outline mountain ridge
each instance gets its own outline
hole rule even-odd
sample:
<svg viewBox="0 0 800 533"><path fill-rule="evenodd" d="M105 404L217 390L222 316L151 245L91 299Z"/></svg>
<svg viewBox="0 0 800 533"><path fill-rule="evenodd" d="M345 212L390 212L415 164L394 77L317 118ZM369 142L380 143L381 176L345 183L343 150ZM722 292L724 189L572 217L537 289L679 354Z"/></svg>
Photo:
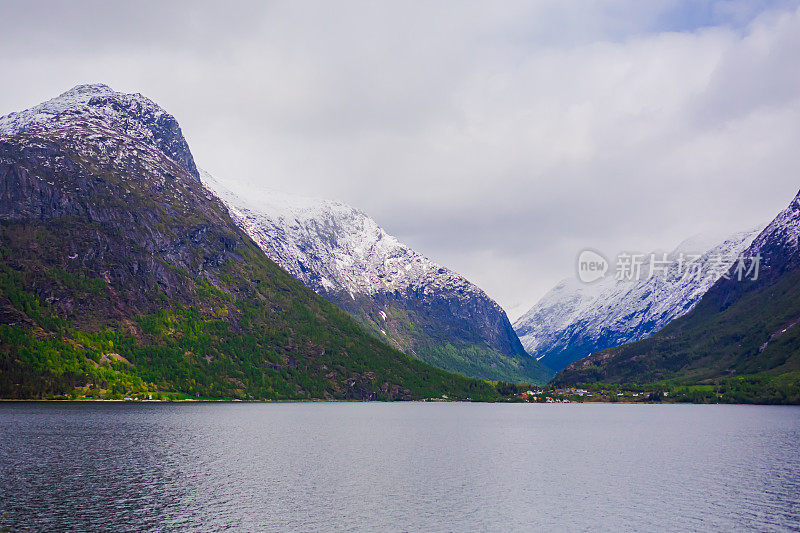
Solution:
<svg viewBox="0 0 800 533"><path fill-rule="evenodd" d="M797 401L800 392L800 307L800 192L752 242L743 255L760 258L759 276L739 279L733 268L707 291L691 312L679 318L648 339L601 351L568 366L555 377L554 381L561 384L582 382L639 383L669 380L692 382L759 380L775 390L769 401ZM780 381L780 389L772 386Z"/></svg>
<svg viewBox="0 0 800 533"><path fill-rule="evenodd" d="M201 180L226 203L234 219L261 247L267 255L295 277L338 306L355 316L362 326L402 351L441 368L480 378L544 382L550 372L526 354L502 308L478 287L451 270L430 260L390 235L365 213L341 202L300 197L273 191L245 199L232 191L218 179L206 172L201 172Z"/></svg>
<svg viewBox="0 0 800 533"><path fill-rule="evenodd" d="M716 259L737 257L759 233L760 227L735 233L723 238L697 235L685 240L666 256L671 265L666 275L659 274L636 280L615 280L613 271L597 282L586 284L575 278L568 278L560 282L513 325L528 352L557 371L575 361L600 350L645 338L659 330L675 319L690 311L723 272L714 270ZM689 257L702 276L685 276L676 266L681 258L688 264ZM649 272L650 261L649 257L642 265L642 272ZM662 254L655 254L657 260L663 259Z"/></svg>

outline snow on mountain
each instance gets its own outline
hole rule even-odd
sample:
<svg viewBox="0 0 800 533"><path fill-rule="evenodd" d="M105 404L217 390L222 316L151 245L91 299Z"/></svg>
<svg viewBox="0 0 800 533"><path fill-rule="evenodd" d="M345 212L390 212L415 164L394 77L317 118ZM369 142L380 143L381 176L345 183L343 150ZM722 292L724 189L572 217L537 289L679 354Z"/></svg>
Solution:
<svg viewBox="0 0 800 533"><path fill-rule="evenodd" d="M194 160L176 119L151 100L139 94L129 94L116 92L106 85L100 84L78 85L55 98L26 110L0 117L0 136L23 133L44 128L49 129L63 127L69 124L83 123L96 129L107 130L108 135L126 135L156 148L198 178L198 173ZM98 138L98 144L102 146L103 138Z"/></svg>
<svg viewBox="0 0 800 533"><path fill-rule="evenodd" d="M796 267L800 259L800 193L799 191L790 204L754 239L747 252L752 255L759 254L763 257L764 268L769 269L774 266L782 271L787 270L791 267ZM773 259L773 256L780 250L779 258Z"/></svg>
<svg viewBox="0 0 800 533"><path fill-rule="evenodd" d="M318 292L346 291L352 295L411 290L429 293L439 290L448 290L464 299L477 297L485 300L499 311L499 306L488 298L482 290L454 272L437 264L403 244L387 233L370 217L358 210L340 202L304 197L273 191L265 191L256 199L243 199L233 193L207 172L201 170L201 180L228 205L230 211L251 236L269 256L298 279Z"/></svg>
<svg viewBox="0 0 800 533"><path fill-rule="evenodd" d="M0 118L0 135L9 135L30 130L46 124L59 115L66 113L79 113L81 109L86 108L93 97L114 95L114 91L108 86L101 84L88 84L77 86L50 100L23 111L15 112Z"/></svg>
<svg viewBox="0 0 800 533"><path fill-rule="evenodd" d="M400 242L364 213L340 202L301 197L269 190L244 198L234 193L219 180L202 170L201 181L227 205L233 218L273 260L299 280L359 319L366 328L403 351L443 368L478 377L542 381L548 372L525 353L504 311L479 288L455 272L434 262Z"/></svg>
<svg viewBox="0 0 800 533"><path fill-rule="evenodd" d="M658 271L650 277L652 256L648 254L642 264L641 270L644 274L639 280L616 280L613 270L604 278L592 284L584 284L574 277L563 280L550 291L530 310L513 324L527 352L556 371L575 361L599 350L642 339L654 333L676 318L688 312L724 272L724 261L742 254L759 232L759 228L734 234L725 239L702 235L687 239L666 256L670 269L665 273ZM681 257L693 259L692 276L678 270L677 266ZM654 260L663 261L663 254L657 253Z"/></svg>
<svg viewBox="0 0 800 533"><path fill-rule="evenodd" d="M644 383L672 379L696 382L738 376L776 376L775 381L763 383L764 390L760 392L736 393L736 401L752 401L752 394L763 394L766 402L779 402L791 396L796 379L790 374L799 367L800 290L797 282L800 266L800 192L755 239L748 237L731 248L742 250L741 257L752 265L757 257L758 274L739 276L741 272L738 261L704 293L691 311L648 339L593 353L570 364L555 377L559 386L587 382L620 383Z"/></svg>

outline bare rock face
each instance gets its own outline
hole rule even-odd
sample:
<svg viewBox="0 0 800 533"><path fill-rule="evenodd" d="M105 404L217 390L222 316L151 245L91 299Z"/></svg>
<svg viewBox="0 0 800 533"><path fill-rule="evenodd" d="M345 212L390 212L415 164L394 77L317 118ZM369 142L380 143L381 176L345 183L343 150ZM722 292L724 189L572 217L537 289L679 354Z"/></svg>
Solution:
<svg viewBox="0 0 800 533"><path fill-rule="evenodd" d="M274 191L265 191L256 198L245 199L233 193L220 180L201 170L201 181L222 199L237 222L271 258L296 278L353 316L373 334L408 354L441 368L480 378L542 382L548 378L550 372L525 353L503 309L479 288L455 272L434 262L400 242L364 213L340 202L300 197Z"/></svg>

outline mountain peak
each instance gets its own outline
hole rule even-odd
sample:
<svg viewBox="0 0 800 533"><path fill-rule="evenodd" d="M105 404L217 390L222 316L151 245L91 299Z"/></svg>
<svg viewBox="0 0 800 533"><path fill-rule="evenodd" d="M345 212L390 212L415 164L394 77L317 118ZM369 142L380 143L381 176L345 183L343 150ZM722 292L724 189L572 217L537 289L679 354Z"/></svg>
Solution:
<svg viewBox="0 0 800 533"><path fill-rule="evenodd" d="M68 112L76 113L81 111L88 106L92 98L98 96L110 96L118 93L105 84L82 84L72 88L51 99L25 110L11 113L0 118L0 135L12 135L20 132L32 130L45 124L62 114Z"/></svg>
<svg viewBox="0 0 800 533"><path fill-rule="evenodd" d="M7 136L59 127L89 128L93 124L145 142L155 147L199 180L199 175L191 153L176 119L153 101L139 93L123 93L115 91L107 85L98 83L78 85L54 98L23 111L15 112L0 118L0 136Z"/></svg>
<svg viewBox="0 0 800 533"><path fill-rule="evenodd" d="M80 84L66 91L57 97L57 99L67 98L81 95L92 95L90 96L105 94L112 94L115 92L108 85L100 83L93 84Z"/></svg>

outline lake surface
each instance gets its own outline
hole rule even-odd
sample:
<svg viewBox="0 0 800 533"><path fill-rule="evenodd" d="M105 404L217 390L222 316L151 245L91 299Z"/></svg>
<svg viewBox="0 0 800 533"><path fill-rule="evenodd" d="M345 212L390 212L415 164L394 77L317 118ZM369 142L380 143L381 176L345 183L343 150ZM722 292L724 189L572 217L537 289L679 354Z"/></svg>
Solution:
<svg viewBox="0 0 800 533"><path fill-rule="evenodd" d="M573 530L654 531L800 531L800 408L767 406L446 404L402 403L206 404L0 403L0 513L8 513L1 526L36 531L439 531Z"/></svg>

